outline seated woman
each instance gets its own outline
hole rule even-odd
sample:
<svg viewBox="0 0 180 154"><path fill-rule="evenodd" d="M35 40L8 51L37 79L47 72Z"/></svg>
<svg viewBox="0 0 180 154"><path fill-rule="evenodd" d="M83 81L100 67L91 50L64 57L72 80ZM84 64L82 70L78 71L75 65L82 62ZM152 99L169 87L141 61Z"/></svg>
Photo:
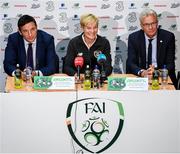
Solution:
<svg viewBox="0 0 180 154"><path fill-rule="evenodd" d="M106 58L106 62L105 62L103 67L107 77L109 75L112 73L112 69L111 62L112 61L110 51L110 45L109 41L105 38L97 34L98 32L98 19L95 15L91 14L86 14L81 16L80 23L82 30L82 34L71 39L68 45L67 52L65 59L64 66L64 72L69 75L72 76L76 74L77 73L77 69L74 64L74 60L78 55L82 55L83 59L84 59L84 63L81 69L80 70L81 73L84 73L87 64L88 65L89 65L91 70L94 69L95 65L99 65L97 61L97 58L100 53L104 54ZM98 67L101 69L101 66Z"/></svg>

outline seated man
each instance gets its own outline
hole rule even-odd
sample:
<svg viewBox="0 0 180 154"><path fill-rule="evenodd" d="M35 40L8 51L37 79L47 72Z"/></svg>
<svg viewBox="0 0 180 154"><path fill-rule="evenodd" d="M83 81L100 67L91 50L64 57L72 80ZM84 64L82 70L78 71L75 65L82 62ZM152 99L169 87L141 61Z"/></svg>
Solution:
<svg viewBox="0 0 180 154"><path fill-rule="evenodd" d="M76 74L77 73L77 69L74 65L74 60L80 53L84 59L84 64L82 68L81 69L81 73L84 73L87 64L88 65L89 65L91 70L95 68L95 65L99 65L97 62L97 58L100 53L104 54L106 57L106 61L104 65L104 69L106 74L106 76L110 75L112 72L110 48L110 44L108 40L106 38L102 37L97 34L98 30L98 18L92 14L88 14L81 16L80 22L83 32L81 35L74 37L76 38L71 39L68 45L66 57L65 56L64 71L65 73L72 76ZM101 66L98 67L101 68Z"/></svg>
<svg viewBox="0 0 180 154"><path fill-rule="evenodd" d="M18 21L18 32L9 35L8 40L7 46L5 50L4 67L5 72L9 75L14 77L14 72L16 68L17 64L19 64L19 68L20 68L22 72L27 66L31 67L33 71L33 75L43 75L47 76L55 73L56 69L55 62L56 58L54 41L54 37L47 33L43 31L37 29L37 24L34 18L28 15L23 15Z"/></svg>
<svg viewBox="0 0 180 154"><path fill-rule="evenodd" d="M130 73L143 77L147 75L152 75L153 71L153 68L157 67L155 68L162 69L165 64L168 70L169 74L169 75L175 87L177 86L177 81L175 73L175 38L174 34L168 31L158 28L158 20L157 15L155 11L151 9L146 9L141 13L139 18L140 20L141 27L142 29L129 35L128 42L128 50L127 69L127 73Z"/></svg>

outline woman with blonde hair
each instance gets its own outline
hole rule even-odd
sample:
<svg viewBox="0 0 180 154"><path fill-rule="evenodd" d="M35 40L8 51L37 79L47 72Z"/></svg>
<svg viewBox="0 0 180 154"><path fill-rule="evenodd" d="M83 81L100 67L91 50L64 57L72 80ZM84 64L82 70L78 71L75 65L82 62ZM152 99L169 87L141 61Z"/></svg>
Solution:
<svg viewBox="0 0 180 154"><path fill-rule="evenodd" d="M90 66L90 69L94 69L95 65L99 65L97 62L97 58L100 53L104 54L106 57L106 63L104 64L104 68L106 75L107 76L111 74L112 70L111 61L112 61L110 51L110 45L109 41L105 38L99 35L98 34L98 29L99 21L97 17L95 15L91 14L85 14L81 16L80 21L81 28L82 30L82 34L71 39L68 45L66 57L65 56L64 71L65 73L71 76L75 75L77 72L77 70L74 64L74 60L78 55L82 55L82 56L84 60L84 64L81 69L81 74L82 72L83 74L87 64ZM98 67L101 68L101 66Z"/></svg>

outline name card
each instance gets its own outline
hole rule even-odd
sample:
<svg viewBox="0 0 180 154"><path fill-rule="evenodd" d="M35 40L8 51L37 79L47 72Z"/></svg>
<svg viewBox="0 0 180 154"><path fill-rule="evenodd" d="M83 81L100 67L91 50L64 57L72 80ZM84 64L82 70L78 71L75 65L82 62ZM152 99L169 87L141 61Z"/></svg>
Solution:
<svg viewBox="0 0 180 154"><path fill-rule="evenodd" d="M75 77L65 76L35 76L34 79L34 89L44 90L48 89L53 90L74 90L75 88Z"/></svg>
<svg viewBox="0 0 180 154"><path fill-rule="evenodd" d="M148 78L142 78L126 77L108 77L108 90L120 91L121 90L134 91L132 90L137 91L144 91L148 90Z"/></svg>

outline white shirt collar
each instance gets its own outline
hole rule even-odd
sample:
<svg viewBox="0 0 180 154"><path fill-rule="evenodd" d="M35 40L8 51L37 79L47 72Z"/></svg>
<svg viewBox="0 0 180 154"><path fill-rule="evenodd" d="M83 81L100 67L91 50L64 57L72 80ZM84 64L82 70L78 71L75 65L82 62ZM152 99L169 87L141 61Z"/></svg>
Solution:
<svg viewBox="0 0 180 154"><path fill-rule="evenodd" d="M90 47L88 45L85 40L84 33L82 36L83 41L87 47L88 49L93 45L97 39L97 34L95 40L94 41L91 45Z"/></svg>
<svg viewBox="0 0 180 154"><path fill-rule="evenodd" d="M26 46L29 46L27 45L31 42L25 41L27 40L23 39ZM36 44L36 40L38 39L35 39L32 43L32 44Z"/></svg>

